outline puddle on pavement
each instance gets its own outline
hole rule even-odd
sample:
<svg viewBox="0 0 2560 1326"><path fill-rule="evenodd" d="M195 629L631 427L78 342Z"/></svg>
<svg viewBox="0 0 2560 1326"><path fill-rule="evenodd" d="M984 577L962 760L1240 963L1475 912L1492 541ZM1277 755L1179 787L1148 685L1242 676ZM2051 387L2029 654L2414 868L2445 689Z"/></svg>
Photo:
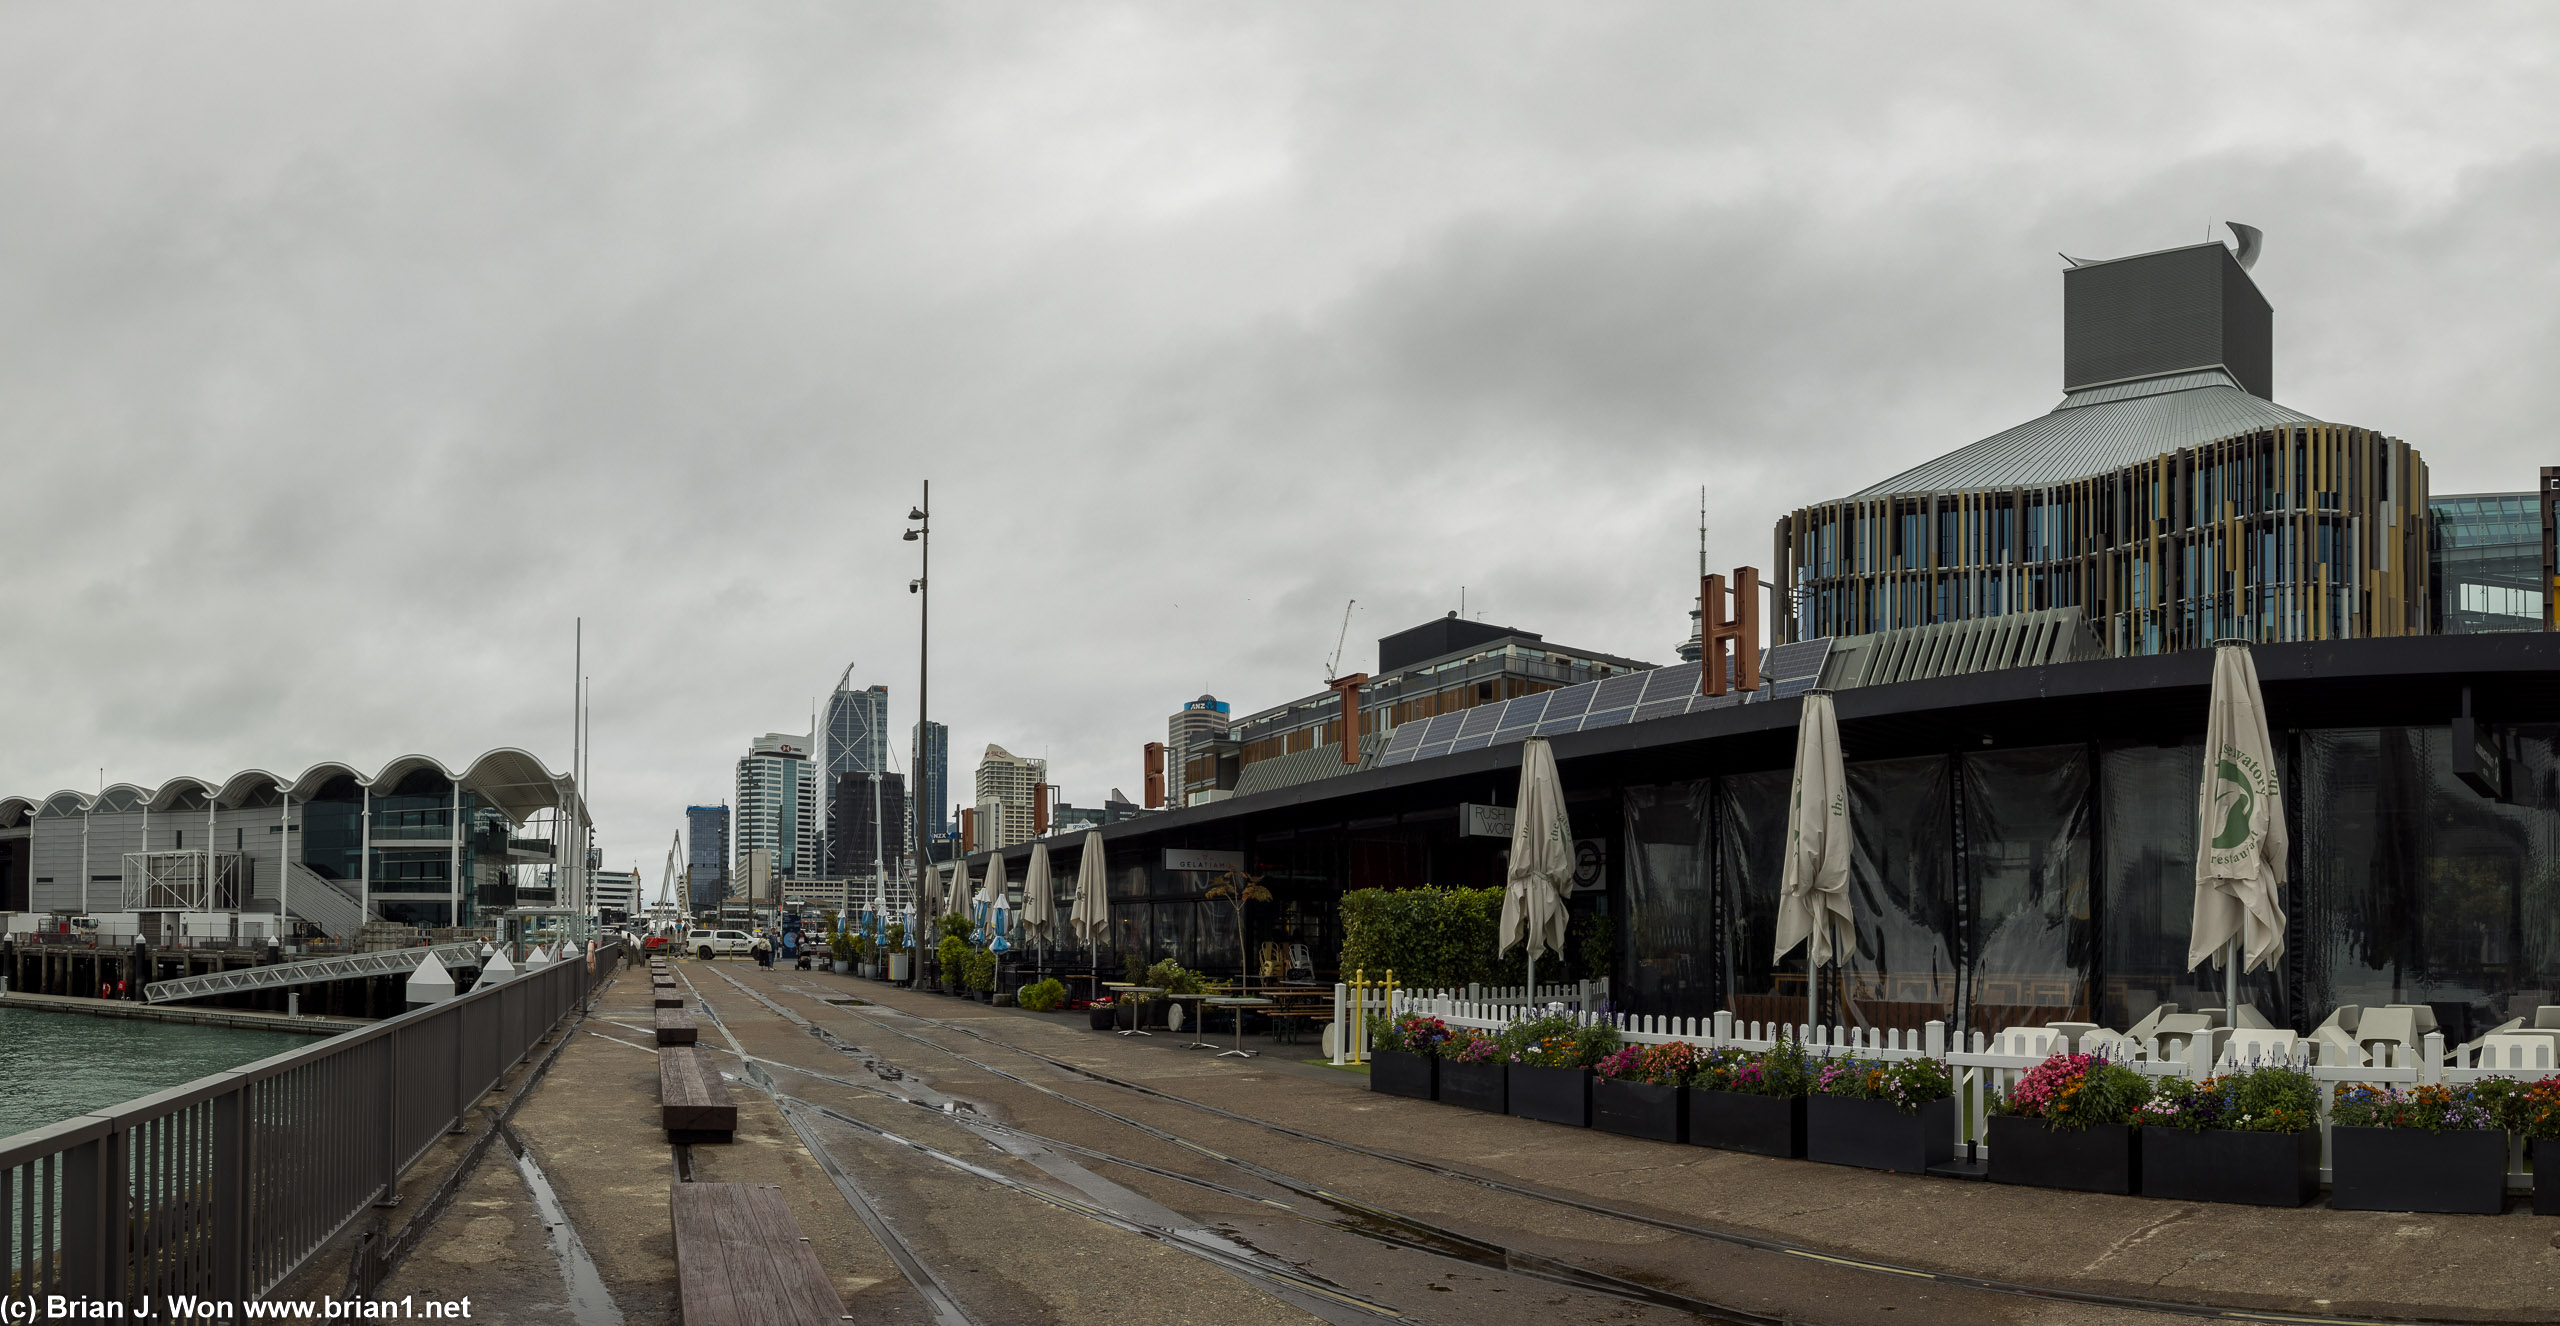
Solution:
<svg viewBox="0 0 2560 1326"><path fill-rule="evenodd" d="M529 1188L561 1269L572 1315L579 1326L624 1326L624 1320L551 1185L537 1163L512 1134L507 1139L521 1177Z"/></svg>

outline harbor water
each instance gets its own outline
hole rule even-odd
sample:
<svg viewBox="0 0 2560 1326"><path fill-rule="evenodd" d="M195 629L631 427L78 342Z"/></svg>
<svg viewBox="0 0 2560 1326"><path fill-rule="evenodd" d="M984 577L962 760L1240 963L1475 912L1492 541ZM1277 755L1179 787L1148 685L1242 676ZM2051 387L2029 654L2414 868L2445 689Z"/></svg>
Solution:
<svg viewBox="0 0 2560 1326"><path fill-rule="evenodd" d="M83 1014L0 1008L0 1139L317 1042L314 1037L301 1034L102 1017Z"/></svg>

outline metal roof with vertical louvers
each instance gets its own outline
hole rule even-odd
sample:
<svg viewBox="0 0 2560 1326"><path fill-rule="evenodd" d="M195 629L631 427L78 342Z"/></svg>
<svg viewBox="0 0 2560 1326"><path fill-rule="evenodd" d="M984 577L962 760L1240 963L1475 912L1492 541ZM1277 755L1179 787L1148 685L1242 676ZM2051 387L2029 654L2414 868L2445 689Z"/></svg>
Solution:
<svg viewBox="0 0 2560 1326"><path fill-rule="evenodd" d="M2217 368L2091 386L2069 394L2051 413L1986 438L1852 494L1848 501L1914 494L2050 485L2096 476L2162 455L2265 428L2323 422L2242 390L2228 373Z"/></svg>

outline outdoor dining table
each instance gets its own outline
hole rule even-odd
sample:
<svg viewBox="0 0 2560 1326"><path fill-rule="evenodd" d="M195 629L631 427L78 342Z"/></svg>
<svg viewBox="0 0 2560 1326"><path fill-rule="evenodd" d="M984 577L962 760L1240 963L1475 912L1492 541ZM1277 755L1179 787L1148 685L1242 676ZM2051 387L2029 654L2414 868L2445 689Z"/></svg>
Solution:
<svg viewBox="0 0 2560 1326"><path fill-rule="evenodd" d="M1150 996L1164 993L1161 988L1121 982L1107 982L1103 986L1122 996ZM1139 1026L1144 998L1140 998L1130 1003L1130 1026L1117 1030L1116 1034L1123 1036L1149 1036L1153 1035Z"/></svg>
<svg viewBox="0 0 2560 1326"><path fill-rule="evenodd" d="M1217 1048L1213 1043L1198 1039L1199 1035L1205 1034L1205 1021L1197 1004L1210 1001L1204 993L1166 993L1165 998L1178 1006L1185 1001L1191 1001L1193 1006L1186 1011L1185 1025L1195 1029L1194 1039L1183 1044L1180 1048Z"/></svg>
<svg viewBox="0 0 2560 1326"><path fill-rule="evenodd" d="M1260 1052L1246 1050L1241 1046L1242 1030L1242 1017L1247 1008L1272 1006L1275 1001L1265 998L1245 996L1213 997L1205 1001L1209 1004L1231 1009L1235 1020L1235 1049L1221 1051L1216 1057L1256 1057Z"/></svg>

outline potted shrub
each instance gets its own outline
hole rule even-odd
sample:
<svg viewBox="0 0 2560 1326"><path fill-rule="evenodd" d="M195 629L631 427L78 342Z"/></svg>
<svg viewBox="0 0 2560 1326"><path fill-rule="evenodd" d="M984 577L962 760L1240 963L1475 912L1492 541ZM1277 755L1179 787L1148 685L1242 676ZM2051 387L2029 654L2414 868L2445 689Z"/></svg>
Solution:
<svg viewBox="0 0 2560 1326"><path fill-rule="evenodd" d="M1952 1075L1944 1060L1914 1058L1895 1060L1850 1060L1821 1063L1812 1072L1806 1109L1806 1150L1810 1160L1917 1174L1953 1158L1955 1119Z"/></svg>
<svg viewBox="0 0 2560 1326"><path fill-rule="evenodd" d="M968 949L965 961L965 979L969 990L979 1001L991 1001L998 975L998 958L990 949Z"/></svg>
<svg viewBox="0 0 2560 1326"><path fill-rule="evenodd" d="M1508 1071L1499 1041L1475 1028L1453 1028L1451 1038L1441 1044L1438 1077L1439 1101L1494 1113L1508 1112Z"/></svg>
<svg viewBox="0 0 2560 1326"><path fill-rule="evenodd" d="M1572 1014L1557 1013L1513 1023L1501 1036L1508 1063L1508 1112L1515 1116L1579 1127L1589 1127L1591 1066L1616 1048L1616 1031L1602 1024L1584 1025Z"/></svg>
<svg viewBox="0 0 2560 1326"><path fill-rule="evenodd" d="M2522 1088L2510 1101L2508 1123L2523 1138L2533 1164L2533 1212L2538 1215L2560 1215L2560 1075L2552 1075Z"/></svg>
<svg viewBox="0 0 2560 1326"><path fill-rule="evenodd" d="M1991 1102L1986 1131L1990 1157L1989 1177L1995 1182L2126 1195L2135 1192L2139 1177L2137 1112L2149 1095L2149 1083L2139 1071L2094 1054L2056 1053L2022 1075L2016 1083Z"/></svg>
<svg viewBox="0 0 2560 1326"><path fill-rule="evenodd" d="M830 937L828 943L832 970L837 974L846 974L850 969L856 954L856 947L852 937L840 930Z"/></svg>
<svg viewBox="0 0 2560 1326"><path fill-rule="evenodd" d="M2404 1091L2365 1084L2340 1083L2331 1110L2332 1209L2497 1214L2505 1207L2506 1134L2473 1085L2423 1085Z"/></svg>
<svg viewBox="0 0 2560 1326"><path fill-rule="evenodd" d="M1733 1048L1720 1048L1702 1055L1690 1078L1686 1101L1688 1141L1693 1144L1796 1159L1806 1155L1806 1101L1811 1069L1799 1046L1789 1034L1768 1050L1754 1052Z"/></svg>
<svg viewBox="0 0 2560 1326"><path fill-rule="evenodd" d="M2320 1141L2316 1121L2318 1087L2306 1073L2277 1064L2194 1082L2180 1077L2161 1080L2139 1110L2141 1193L2155 1198L2291 1207L2307 1204L2318 1192Z"/></svg>
<svg viewBox="0 0 2560 1326"><path fill-rule="evenodd" d="M1382 1016L1372 1020L1370 1090L1424 1100L1437 1099L1439 1048L1451 1038L1451 1030L1441 1019L1416 1016L1391 1019Z"/></svg>
<svg viewBox="0 0 2560 1326"><path fill-rule="evenodd" d="M1593 1069L1592 1125L1604 1131L1674 1143L1686 1140L1686 1082L1698 1065L1698 1048L1683 1041L1651 1045L1626 1045L1602 1057Z"/></svg>
<svg viewBox="0 0 2560 1326"><path fill-rule="evenodd" d="M1016 1003L1024 1009L1037 1012L1046 1012L1056 1009L1066 1002L1068 996L1064 984L1052 976L1022 988L1016 995Z"/></svg>
<svg viewBox="0 0 2560 1326"><path fill-rule="evenodd" d="M939 939L935 949L937 978L946 992L957 995L963 992L970 949L965 939L958 936L946 934Z"/></svg>
<svg viewBox="0 0 2560 1326"><path fill-rule="evenodd" d="M888 952L887 963L887 979L894 983L902 983L910 980L912 956L907 946L906 928L902 922L893 922L886 928L884 945Z"/></svg>

